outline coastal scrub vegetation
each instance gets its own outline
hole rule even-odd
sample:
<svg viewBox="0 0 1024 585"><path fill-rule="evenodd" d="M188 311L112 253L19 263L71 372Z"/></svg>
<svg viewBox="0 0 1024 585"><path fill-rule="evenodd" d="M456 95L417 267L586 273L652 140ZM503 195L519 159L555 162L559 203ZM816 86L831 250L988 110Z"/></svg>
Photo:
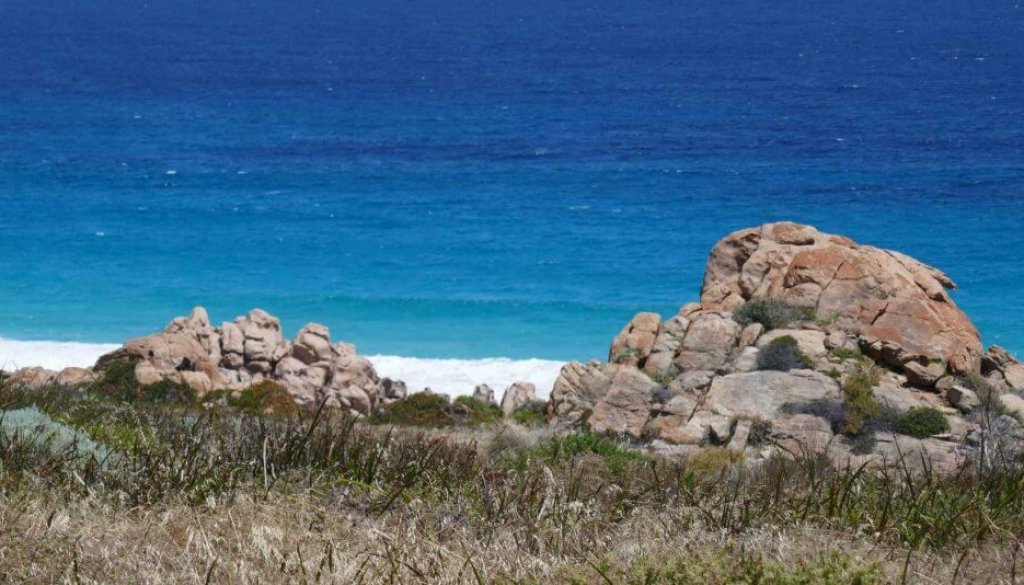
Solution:
<svg viewBox="0 0 1024 585"><path fill-rule="evenodd" d="M1024 469L1017 466L965 467L952 475L900 466L881 468L834 468L825 457L809 454L749 466L723 448L704 458L666 459L642 454L619 436L588 433L563 434L495 425L432 429L396 423L376 424L325 410L267 415L266 410L138 400L130 393L48 388L30 391L4 384L0 389L0 555L4 579L13 582L115 582L560 583L798 583L802 584L933 582L1012 583L1024 534ZM426 395L411 402L449 415L460 406L476 411L474 402Z"/></svg>
<svg viewBox="0 0 1024 585"><path fill-rule="evenodd" d="M452 401L445 395L424 392L413 394L402 400L397 401L385 407L379 412L370 417L370 421L375 424L430 428L442 428L456 426L468 427L497 424L503 417L501 409L497 405L489 404L470 396L461 396Z"/></svg>
<svg viewBox="0 0 1024 585"><path fill-rule="evenodd" d="M866 425L881 414L882 410L873 393L873 388L879 381L879 374L877 368L873 365L860 364L846 377L841 386L844 407L842 422L839 428L844 435L855 436L865 429Z"/></svg>
<svg viewBox="0 0 1024 585"><path fill-rule="evenodd" d="M766 330L779 329L800 321L815 321L816 313L813 307L798 306L771 299L755 298L747 301L733 312L733 319L738 323L744 326L754 323L760 323Z"/></svg>
<svg viewBox="0 0 1024 585"><path fill-rule="evenodd" d="M774 339L759 351L757 357L758 370L770 370L787 371L792 369L813 368L813 363L809 357L802 352L796 339L788 334Z"/></svg>
<svg viewBox="0 0 1024 585"><path fill-rule="evenodd" d="M540 400L530 400L516 409L512 415L512 420L516 423L528 427L539 427L547 423L547 402Z"/></svg>
<svg viewBox="0 0 1024 585"><path fill-rule="evenodd" d="M895 419L894 426L898 432L918 438L923 438L947 432L950 427L946 417L934 407L915 407L900 415Z"/></svg>

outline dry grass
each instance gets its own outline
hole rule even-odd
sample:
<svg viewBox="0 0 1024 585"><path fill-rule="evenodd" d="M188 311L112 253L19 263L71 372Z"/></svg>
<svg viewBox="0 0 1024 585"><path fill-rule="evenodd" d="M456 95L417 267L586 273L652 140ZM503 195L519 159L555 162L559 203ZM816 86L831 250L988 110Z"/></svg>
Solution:
<svg viewBox="0 0 1024 585"><path fill-rule="evenodd" d="M557 435L546 429L524 431L495 426L427 431L375 426L328 415L268 417L117 400L56 389L30 393L7 388L0 395L0 410L34 406L68 426L84 429L111 452L102 463L89 451L48 442L40 433L0 432L0 582L194 583L706 583L1014 583L1024 520L1024 469L1006 468L946 476L897 468L879 471L830 469L822 460L772 461L754 470L739 464L708 465L648 459L611 438L592 435Z"/></svg>
<svg viewBox="0 0 1024 585"><path fill-rule="evenodd" d="M289 582L356 583L493 583L604 582L603 573L613 582L635 582L643 567L658 567L681 559L720 563L720 557L756 556L791 567L841 554L860 567L872 566L890 582L900 582L907 556L906 550L881 546L866 537L855 539L844 533L806 527L755 529L739 534L690 528L685 513L638 514L591 539L574 544L568 533L565 547L533 547L519 542L514 528L506 526L483 539L425 502L411 502L402 511L379 516L362 514L338 503L307 494L299 497L246 498L223 505L126 508L88 498L71 502L50 502L35 498L0 502L0 557L6 582L93 582L97 583L188 582L284 583ZM992 547L965 558L958 574L958 583L1012 583L1012 550ZM950 583L958 560L933 552L922 552L910 558L908 583Z"/></svg>

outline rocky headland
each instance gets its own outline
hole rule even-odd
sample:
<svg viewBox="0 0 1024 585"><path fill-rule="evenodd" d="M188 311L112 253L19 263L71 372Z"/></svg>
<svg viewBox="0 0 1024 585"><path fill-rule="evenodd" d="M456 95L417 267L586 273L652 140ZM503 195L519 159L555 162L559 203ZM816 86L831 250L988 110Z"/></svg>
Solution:
<svg viewBox="0 0 1024 585"><path fill-rule="evenodd" d="M941 271L898 252L861 245L845 237L823 233L810 226L778 222L729 234L713 248L707 265L699 302L686 305L666 320L653 313L638 313L613 340L607 362L568 363L555 384L550 401L552 424L627 435L656 451L682 454L717 445L755 459L777 452L822 451L843 464L922 454L929 462L950 469L969 456L990 456L993 445L1015 442L1022 435L1020 391L1024 391L1024 366L997 345L984 352L977 329L948 295L956 284Z"/></svg>
<svg viewBox="0 0 1024 585"><path fill-rule="evenodd" d="M977 330L948 294L956 285L943 272L900 253L864 245L799 224L774 223L729 234L714 247L707 264L698 302L688 304L667 319L649 312L638 313L612 341L607 360L566 364L551 390L547 408L547 423L558 429L581 429L624 436L638 447L671 456L686 456L712 447L757 460L779 453L822 452L841 464L882 461L912 453L934 465L952 469L968 458L988 458L1013 447L1024 434L1019 418L1024 412L1024 365L998 346L984 350ZM113 367L129 368L138 384L172 383L186 386L200 395L216 391L237 393L267 381L281 386L300 409L334 408L361 416L369 416L408 396L404 382L382 378L352 344L333 341L326 325L306 324L293 340L284 339L279 320L259 309L215 327L200 306L186 317L175 318L161 332L128 341L121 348L100 358L93 368L68 368L57 373L32 367L13 373L25 385L52 383L76 387L96 381ZM535 399L536 389L529 383L514 383L498 401L493 390L481 384L473 396L482 403L498 406L506 418Z"/></svg>

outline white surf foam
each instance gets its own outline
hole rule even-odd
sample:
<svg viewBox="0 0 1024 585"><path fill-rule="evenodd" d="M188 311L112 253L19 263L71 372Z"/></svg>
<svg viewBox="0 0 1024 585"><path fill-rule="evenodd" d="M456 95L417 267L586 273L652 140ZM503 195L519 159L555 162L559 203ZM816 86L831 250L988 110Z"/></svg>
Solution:
<svg viewBox="0 0 1024 585"><path fill-rule="evenodd" d="M67 367L88 367L93 365L98 357L120 347L116 344L42 341L23 341L0 338L0 369L8 371L24 367L40 366L48 369L57 370Z"/></svg>
<svg viewBox="0 0 1024 585"><path fill-rule="evenodd" d="M403 380L411 393L429 387L435 392L453 395L470 395L477 384L485 383L495 390L498 400L507 386L516 381L530 382L536 385L538 398L547 399L564 362L538 359L514 360L506 358L491 358L470 360L456 359L432 359L377 355L368 357L380 376Z"/></svg>
<svg viewBox="0 0 1024 585"><path fill-rule="evenodd" d="M513 382L522 381L535 383L539 399L548 396L564 362L538 359L516 360L505 358L465 359L435 359L382 355L368 356L380 376L405 381L410 391L419 391L428 387L436 392L454 395L470 395L477 384L486 383L494 389L499 399L504 389ZM25 341L0 338L0 369L11 371L19 368L39 366L54 370L72 366L85 367L93 365L98 357L120 347L116 344L40 341Z"/></svg>

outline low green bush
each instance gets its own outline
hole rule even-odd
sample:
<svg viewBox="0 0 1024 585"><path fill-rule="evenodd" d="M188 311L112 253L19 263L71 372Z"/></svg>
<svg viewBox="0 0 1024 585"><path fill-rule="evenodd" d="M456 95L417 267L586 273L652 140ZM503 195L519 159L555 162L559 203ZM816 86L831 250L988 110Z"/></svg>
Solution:
<svg viewBox="0 0 1024 585"><path fill-rule="evenodd" d="M98 379L85 388L88 393L99 397L126 402L166 402L184 404L194 404L197 400L197 392L187 385L164 380L148 385L141 385L135 377L136 361L126 360L116 360L108 363Z"/></svg>
<svg viewBox="0 0 1024 585"><path fill-rule="evenodd" d="M379 424L386 424L403 425L436 428L451 426L455 421L450 412L450 403L441 395L425 392L412 393L402 400L394 402L372 417L370 421Z"/></svg>
<svg viewBox="0 0 1024 585"><path fill-rule="evenodd" d="M489 404L471 396L460 396L450 402L444 395L421 392L412 394L406 398L392 403L370 417L370 423L433 428L438 428L454 426L466 426L471 427L495 424L503 420L503 413L497 405Z"/></svg>
<svg viewBox="0 0 1024 585"><path fill-rule="evenodd" d="M787 371L792 369L813 368L813 362L800 350L798 342L793 336L785 335L775 339L761 349L757 356L758 370L770 370Z"/></svg>
<svg viewBox="0 0 1024 585"><path fill-rule="evenodd" d="M503 417L502 410L496 405L487 403L471 396L460 396L455 399L452 408L452 412L458 422L474 426L490 424L500 421Z"/></svg>
<svg viewBox="0 0 1024 585"><path fill-rule="evenodd" d="M751 428L748 437L747 445L754 447L764 445L770 442L773 426L771 421L758 418L751 420Z"/></svg>
<svg viewBox="0 0 1024 585"><path fill-rule="evenodd" d="M736 309L733 313L733 319L744 326L754 323L759 323L767 330L783 328L792 323L800 321L815 320L816 316L814 308L797 306L779 301L767 299L751 299Z"/></svg>
<svg viewBox="0 0 1024 585"><path fill-rule="evenodd" d="M531 460L538 459L552 465L563 464L582 456L593 455L602 460L609 470L615 474L621 474L632 464L642 463L648 460L643 454L625 447L618 441L600 434L579 432L555 437L540 444L523 454L512 462L514 468L527 469Z"/></svg>
<svg viewBox="0 0 1024 585"><path fill-rule="evenodd" d="M743 453L722 447L716 447L710 446L701 449L686 459L686 463L687 467L697 473L704 474L712 474L717 473L742 461L743 459Z"/></svg>
<svg viewBox="0 0 1024 585"><path fill-rule="evenodd" d="M858 435L870 420L880 415L881 409L874 396L872 388L879 382L879 372L872 366L859 366L847 376L841 387L843 396L843 419L840 425L841 432L849 436Z"/></svg>
<svg viewBox="0 0 1024 585"><path fill-rule="evenodd" d="M262 381L247 388L236 394L229 393L225 395L228 404L246 414L291 414L297 411L297 406L293 398L284 386L272 381Z"/></svg>
<svg viewBox="0 0 1024 585"><path fill-rule="evenodd" d="M860 351L843 347L836 347L830 350L830 355L839 361L842 362L849 360L860 361L865 361L867 358Z"/></svg>
<svg viewBox="0 0 1024 585"><path fill-rule="evenodd" d="M924 438L949 431L949 422L944 415L933 407L916 407L898 416L895 420L894 426L897 432L917 438Z"/></svg>
<svg viewBox="0 0 1024 585"><path fill-rule="evenodd" d="M598 567L601 575L608 577L607 581L588 580L586 575L571 583L611 582L629 585L735 584L812 585L872 585L886 583L885 576L877 566L863 560L837 553L814 556L795 562L782 562L740 550L723 550L709 553L705 551L680 553L670 558L645 559L634 564L621 574Z"/></svg>
<svg viewBox="0 0 1024 585"><path fill-rule="evenodd" d="M514 411L512 415L512 420L518 424L529 427L539 427L547 424L547 402L540 400L531 400Z"/></svg>

